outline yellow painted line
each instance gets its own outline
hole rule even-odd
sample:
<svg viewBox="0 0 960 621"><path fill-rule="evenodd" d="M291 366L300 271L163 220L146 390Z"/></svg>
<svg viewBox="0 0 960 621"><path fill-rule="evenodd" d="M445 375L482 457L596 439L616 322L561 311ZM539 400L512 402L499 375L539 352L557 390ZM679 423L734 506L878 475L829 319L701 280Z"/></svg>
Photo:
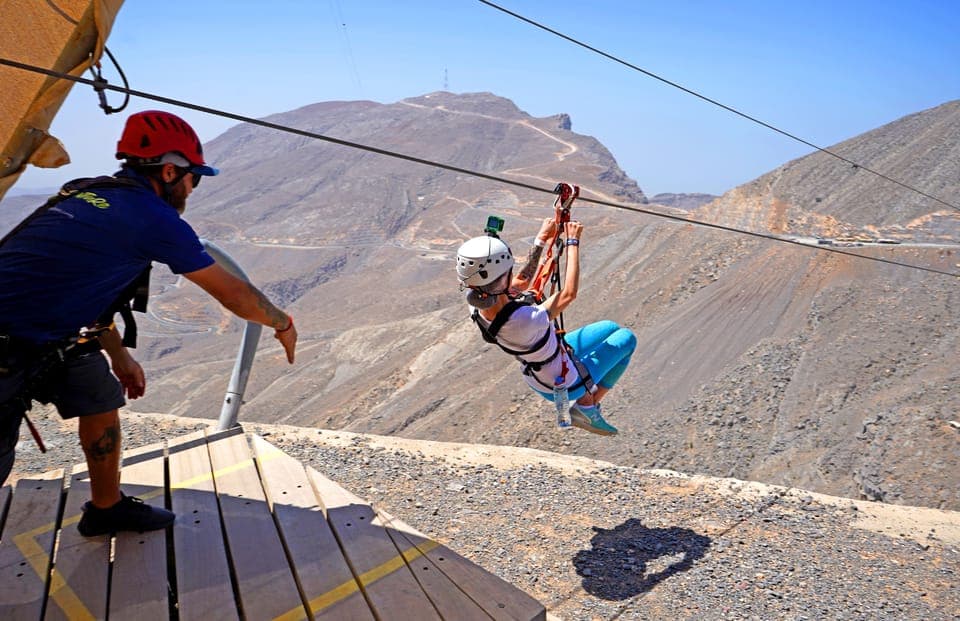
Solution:
<svg viewBox="0 0 960 621"><path fill-rule="evenodd" d="M376 567L363 573L359 577L359 581L363 586L367 586L399 569L409 562L421 556L439 544L431 541L429 546L424 543L425 550L421 551L418 547L413 547Z"/></svg>
<svg viewBox="0 0 960 621"><path fill-rule="evenodd" d="M83 603L67 584L58 572L54 569L51 576L51 588L50 595L68 618L72 621L77 620L87 620L94 621L95 617L89 612Z"/></svg>
<svg viewBox="0 0 960 621"><path fill-rule="evenodd" d="M365 587L381 579L416 559L426 554L441 544L431 539L417 546L412 547L383 563L361 574L358 579L360 584ZM359 590L358 581L354 580L349 580L326 592L310 600L309 605L312 612L316 613L350 596ZM274 618L274 621L297 621L306 619L303 608L298 607Z"/></svg>
<svg viewBox="0 0 960 621"><path fill-rule="evenodd" d="M52 531L53 523L14 536L15 544L38 577L42 580L46 578L47 563L49 559L49 553L45 551L36 540L37 535ZM54 569L51 575L50 597L58 604L68 618L72 620L94 620L95 618L86 608L77 596L64 581L59 573Z"/></svg>
<svg viewBox="0 0 960 621"><path fill-rule="evenodd" d="M56 524L52 522L14 536L14 543L40 579L45 579L49 555L36 541L36 537L54 531ZM50 595L70 620L94 620L95 618L86 608L80 599L72 590L60 574L54 569L51 575ZM193 477L171 487L171 492L218 476L222 476L253 466L253 458L222 469ZM80 521L82 513L63 519L61 529ZM161 488L138 496L142 499L147 500L162 495L165 490ZM265 459L272 459L285 454L278 450L277 455L269 454Z"/></svg>
<svg viewBox="0 0 960 621"><path fill-rule="evenodd" d="M171 492L180 489L199 483L212 478L222 477L228 474L252 467L255 459L252 458L243 462L231 465L209 473L198 475L171 486ZM278 450L276 454L270 453L261 460L265 461L277 458L286 454ZM163 492L159 489L156 493L152 492L150 497Z"/></svg>

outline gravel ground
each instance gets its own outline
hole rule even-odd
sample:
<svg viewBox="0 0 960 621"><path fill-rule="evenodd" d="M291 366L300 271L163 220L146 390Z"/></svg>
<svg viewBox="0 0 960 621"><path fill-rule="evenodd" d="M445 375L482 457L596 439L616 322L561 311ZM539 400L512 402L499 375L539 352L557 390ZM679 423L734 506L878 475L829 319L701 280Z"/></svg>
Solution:
<svg viewBox="0 0 960 621"><path fill-rule="evenodd" d="M793 489L630 468L525 449L432 443L287 427L246 424L247 428L359 495L541 600L551 614L564 619L960 619L960 514L827 497ZM24 431L14 477L81 462L74 423L62 423L46 410L35 410L33 417L51 451L42 456ZM124 414L124 445L135 448L206 426L210 421Z"/></svg>

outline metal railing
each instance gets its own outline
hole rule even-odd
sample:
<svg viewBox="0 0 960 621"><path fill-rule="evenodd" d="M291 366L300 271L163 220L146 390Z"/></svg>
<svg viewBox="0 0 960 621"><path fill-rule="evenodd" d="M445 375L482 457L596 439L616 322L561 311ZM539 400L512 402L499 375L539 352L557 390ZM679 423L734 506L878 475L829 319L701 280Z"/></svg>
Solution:
<svg viewBox="0 0 960 621"><path fill-rule="evenodd" d="M263 326L258 323L247 321L242 337L238 353L222 407L217 430L226 430L237 426L238 414L243 401L244 394ZM223 250L208 240L200 239L201 243L210 255L230 273L248 282L248 278L240 266Z"/></svg>

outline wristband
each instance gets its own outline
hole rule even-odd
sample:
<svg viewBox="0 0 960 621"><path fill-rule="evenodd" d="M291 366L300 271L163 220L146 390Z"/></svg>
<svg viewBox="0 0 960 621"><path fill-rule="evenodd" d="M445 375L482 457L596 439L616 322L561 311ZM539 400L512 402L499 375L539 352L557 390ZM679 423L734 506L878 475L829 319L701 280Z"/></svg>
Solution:
<svg viewBox="0 0 960 621"><path fill-rule="evenodd" d="M288 326L282 329L275 329L276 333L281 333L289 331L293 326L294 324L293 319L291 315L288 315L289 322Z"/></svg>
<svg viewBox="0 0 960 621"><path fill-rule="evenodd" d="M570 239L566 240L566 246L579 246L579 239Z"/></svg>
<svg viewBox="0 0 960 621"><path fill-rule="evenodd" d="M538 237L534 240L534 245L541 248L545 247L546 243L546 241L541 239Z"/></svg>

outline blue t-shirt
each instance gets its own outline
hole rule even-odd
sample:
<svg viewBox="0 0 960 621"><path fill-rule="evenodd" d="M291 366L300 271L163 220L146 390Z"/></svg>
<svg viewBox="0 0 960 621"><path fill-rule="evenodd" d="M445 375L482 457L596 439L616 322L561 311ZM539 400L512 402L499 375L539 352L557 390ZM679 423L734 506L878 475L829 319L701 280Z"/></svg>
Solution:
<svg viewBox="0 0 960 621"><path fill-rule="evenodd" d="M174 273L189 273L209 266L215 261L204 249L195 232L172 207L156 195L147 179L124 169L116 176L133 178L140 183L135 186L98 187L83 191L59 203L35 219L0 247L0 332L41 343L75 335L81 328L91 325L141 272L154 261L167 264Z"/></svg>

